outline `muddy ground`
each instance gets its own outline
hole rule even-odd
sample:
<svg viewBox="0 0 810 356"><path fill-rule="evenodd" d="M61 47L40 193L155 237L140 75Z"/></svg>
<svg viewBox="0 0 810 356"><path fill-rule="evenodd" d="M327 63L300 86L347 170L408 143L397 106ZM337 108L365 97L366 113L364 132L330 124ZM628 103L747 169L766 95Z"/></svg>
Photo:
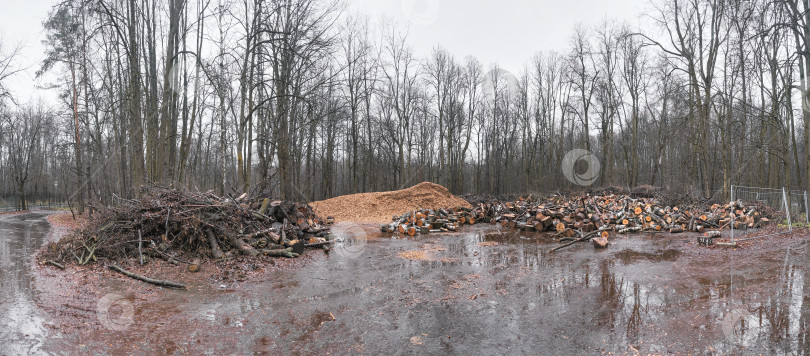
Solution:
<svg viewBox="0 0 810 356"><path fill-rule="evenodd" d="M58 238L62 231L50 231L44 211L0 217L0 354L38 353L169 353L378 354L650 354L803 354L809 351L810 281L804 281L810 270L810 253L803 233L783 236L736 249L698 247L693 235L634 235L615 238L605 251L583 242L549 255L546 251L558 245L549 235L510 232L488 225L469 226L463 233L441 234L404 239L378 235L373 226L342 224L333 229L347 241L338 244L328 255L318 250L308 251L303 259L281 260L274 265L241 263L220 268L206 264L198 275L156 260L138 271L187 283L190 290L168 290L134 281L99 267L93 269L34 267L32 255L45 240Z"/></svg>

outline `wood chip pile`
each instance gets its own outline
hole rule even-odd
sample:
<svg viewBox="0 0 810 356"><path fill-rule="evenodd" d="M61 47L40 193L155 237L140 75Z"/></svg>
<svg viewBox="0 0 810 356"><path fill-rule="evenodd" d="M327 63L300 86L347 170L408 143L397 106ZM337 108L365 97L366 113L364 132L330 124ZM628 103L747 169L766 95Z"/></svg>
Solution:
<svg viewBox="0 0 810 356"><path fill-rule="evenodd" d="M336 197L326 200L309 203L318 215L333 217L336 222L375 223L383 223L390 220L393 215L399 215L423 208L439 209L472 208L470 204L465 200L455 196L446 188L440 185L428 182L424 182L409 188L395 191L355 194Z"/></svg>

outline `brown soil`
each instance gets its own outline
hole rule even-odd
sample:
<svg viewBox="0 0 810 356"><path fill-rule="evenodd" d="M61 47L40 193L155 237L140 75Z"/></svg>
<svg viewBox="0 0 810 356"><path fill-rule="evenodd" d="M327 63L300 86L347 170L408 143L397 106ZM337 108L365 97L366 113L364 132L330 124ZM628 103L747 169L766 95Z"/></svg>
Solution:
<svg viewBox="0 0 810 356"><path fill-rule="evenodd" d="M77 230L84 226L87 222L87 216L78 216L74 219L73 215L68 212L64 212L51 215L48 216L47 219L51 226L51 236L64 236L61 231L64 230L69 233ZM60 233L54 235L54 230L59 230ZM50 238L46 242L52 242L56 241Z"/></svg>
<svg viewBox="0 0 810 356"><path fill-rule="evenodd" d="M348 221L360 223L384 223L390 221L393 215L398 215L421 208L434 209L443 208L447 209L458 207L472 208L468 202L450 193L448 189L440 185L428 182L424 182L406 189L394 191L367 193L362 193L337 197L326 200L310 203L318 215L323 217L332 216L336 222L343 222Z"/></svg>

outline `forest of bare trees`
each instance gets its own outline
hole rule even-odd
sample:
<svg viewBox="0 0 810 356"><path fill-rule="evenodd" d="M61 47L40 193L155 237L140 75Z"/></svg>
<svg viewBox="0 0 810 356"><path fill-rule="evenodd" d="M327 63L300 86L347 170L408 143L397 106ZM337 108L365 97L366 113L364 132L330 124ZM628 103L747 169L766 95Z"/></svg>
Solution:
<svg viewBox="0 0 810 356"><path fill-rule="evenodd" d="M294 200L315 200L348 193L396 189L426 180L445 185L454 193L517 193L579 188L564 178L560 168L566 152L579 147L597 155L602 166L596 185L655 185L698 192L706 197L722 193L735 184L808 189L810 183L810 4L797 0L654 0L642 16L655 26L640 29L615 21L580 25L570 34L567 52L540 51L513 74L494 64L459 56L437 45L425 58L416 56L403 28L347 11L339 0L65 0L55 5L44 23L47 53L37 75L53 74L59 103L21 103L2 83L17 72L14 44L4 43L0 49L0 175L0 196L59 197L78 203L132 196L136 187L147 182L178 185L225 194L240 192L262 193Z"/></svg>

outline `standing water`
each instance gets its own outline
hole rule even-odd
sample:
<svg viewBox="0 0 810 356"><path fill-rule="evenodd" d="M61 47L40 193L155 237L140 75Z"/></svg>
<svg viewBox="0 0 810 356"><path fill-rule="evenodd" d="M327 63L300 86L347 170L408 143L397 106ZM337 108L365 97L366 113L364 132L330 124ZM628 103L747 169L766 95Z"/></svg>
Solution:
<svg viewBox="0 0 810 356"><path fill-rule="evenodd" d="M47 213L36 212L18 215L0 216L0 327L0 354L28 354L41 352L44 340L49 331L44 327L44 320L39 314L36 306L37 292L34 287L31 265L33 256L43 243L48 233L49 225L46 220Z"/></svg>
<svg viewBox="0 0 810 356"><path fill-rule="evenodd" d="M243 354L258 353L309 354L415 353L424 354L592 354L607 353L632 354L806 354L810 347L810 283L806 283L810 252L802 238L773 241L774 246L731 249L697 247L694 236L665 237L642 235L614 235L608 248L599 251L584 242L550 254L549 250L559 244L553 236L507 232L495 227L477 225L457 234L435 234L406 238L376 233L367 226L335 226L338 242L329 255L309 250L306 263L293 268L278 268L246 262L245 267L268 272L240 283L194 280L179 270L171 275L180 282L188 282L189 291L146 287L115 275L105 276L89 287L82 285L86 313L74 313L79 330L59 318L45 320L36 303L67 292L60 289L33 291L30 270L31 257L44 241L48 226L41 212L0 218L0 327L0 354L42 353L181 354ZM117 329L102 325L95 313L98 297L112 293L124 296L133 310L130 322ZM60 343L47 326L50 322L59 328Z"/></svg>

